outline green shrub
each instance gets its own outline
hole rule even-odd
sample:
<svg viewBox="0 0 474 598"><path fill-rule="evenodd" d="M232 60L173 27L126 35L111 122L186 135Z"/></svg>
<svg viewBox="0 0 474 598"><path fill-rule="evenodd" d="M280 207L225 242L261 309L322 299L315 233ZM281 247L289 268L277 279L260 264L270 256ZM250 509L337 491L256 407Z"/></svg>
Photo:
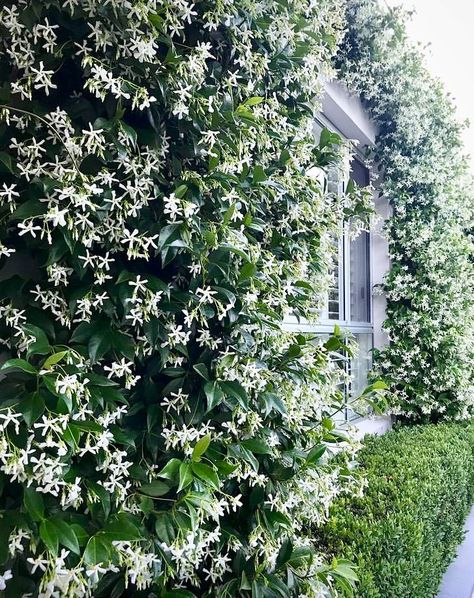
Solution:
<svg viewBox="0 0 474 598"><path fill-rule="evenodd" d="M367 478L368 486L363 497L355 499L351 497L338 499L332 508L330 520L323 531L324 541L332 553L354 560L360 568L358 574L361 581L356 596L371 598L425 598L435 596L442 576L463 537L463 524L472 502L474 481L474 425L452 424L421 426L394 431L383 437L370 438L359 455L362 469Z"/></svg>

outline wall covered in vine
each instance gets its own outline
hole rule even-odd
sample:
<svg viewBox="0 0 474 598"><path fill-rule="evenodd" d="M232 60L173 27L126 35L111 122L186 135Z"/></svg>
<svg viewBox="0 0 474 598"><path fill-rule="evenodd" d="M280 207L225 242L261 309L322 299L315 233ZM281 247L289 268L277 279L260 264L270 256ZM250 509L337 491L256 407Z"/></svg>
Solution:
<svg viewBox="0 0 474 598"><path fill-rule="evenodd" d="M425 68L422 53L406 37L405 16L400 9L392 10L376 0L350 0L347 4L347 32L337 58L340 75L350 89L361 96L379 129L374 158L381 176L380 191L390 202L394 214L387 225L392 267L385 284L388 306L386 326L391 340L390 346L377 357L378 367L391 386L393 411L411 419L463 418L471 415L474 401L474 321L472 301L474 280L472 238L467 234L473 223L472 183L462 154L461 125L456 121L454 104L440 83Z"/></svg>
<svg viewBox="0 0 474 598"><path fill-rule="evenodd" d="M327 192L317 174L340 161L341 139L325 130L316 144L312 128L321 76L327 76L341 32L343 9L336 0L282 2L157 0L22 0L4 2L0 12L0 256L0 340L3 352L0 387L0 587L7 595L76 596L323 596L338 586L349 590L355 576L347 562L325 562L308 530L326 517L330 501L341 492L357 490L358 483L343 461L328 463L329 445L352 449L355 443L335 430L330 417L341 408L340 371L329 357L345 347L340 332L322 342L280 331L286 314L309 315L325 296L340 219L369 210L367 198L356 191L345 199Z"/></svg>
<svg viewBox="0 0 474 598"><path fill-rule="evenodd" d="M349 2L349 30L343 45L344 1L156 0L21 0L4 2L0 11L0 339L2 354L0 389L0 588L8 596L151 596L186 598L195 596L320 597L339 591L350 593L356 576L347 561L327 561L313 536L337 494L361 491L349 463L358 443L335 428L331 418L342 408L341 371L330 355L351 349L339 330L326 340L282 332L282 322L289 313L312 319L327 295L341 220L371 213L368 194L352 188L344 198L329 192L321 174L343 165L348 151L338 136L325 130L316 141L312 130L323 78L331 75L334 55L340 46L339 66L348 86L363 96L380 128L378 161L384 172L383 190L395 209L390 228L393 269L387 281L392 346L380 357L381 368L399 397L398 411L405 413L462 416L470 410L469 308L466 300L472 281L464 228L472 216L461 183L465 167L458 156L459 128L451 119L451 105L422 68L418 54L403 44L403 29L372 2ZM330 461L331 445L347 456ZM409 76L421 87L409 87Z"/></svg>

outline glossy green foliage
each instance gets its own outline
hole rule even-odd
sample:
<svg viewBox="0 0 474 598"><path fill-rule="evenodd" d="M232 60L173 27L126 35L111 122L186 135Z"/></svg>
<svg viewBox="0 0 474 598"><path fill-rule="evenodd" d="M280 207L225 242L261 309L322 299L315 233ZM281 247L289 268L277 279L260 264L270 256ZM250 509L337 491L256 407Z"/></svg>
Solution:
<svg viewBox="0 0 474 598"><path fill-rule="evenodd" d="M317 594L326 587L352 587L355 577L347 562L328 563L308 533L308 521L323 520L332 497L357 484L348 470L343 475L326 459L333 446L352 443L335 430L329 417L343 407L339 370L330 355L346 348L337 334L330 346L305 335L283 333L281 324L288 314L312 317L325 298L340 219L369 211L367 197L353 190L346 198L328 192L325 178L328 168L339 168L345 150L339 136L325 132L315 140L312 127L322 74L328 72L341 30L340 3L213 1L32 0L4 2L0 11L0 253L3 265L0 292L0 338L6 353L0 383L0 527L1 561L9 594L56 592L63 596L225 596L280 597Z"/></svg>

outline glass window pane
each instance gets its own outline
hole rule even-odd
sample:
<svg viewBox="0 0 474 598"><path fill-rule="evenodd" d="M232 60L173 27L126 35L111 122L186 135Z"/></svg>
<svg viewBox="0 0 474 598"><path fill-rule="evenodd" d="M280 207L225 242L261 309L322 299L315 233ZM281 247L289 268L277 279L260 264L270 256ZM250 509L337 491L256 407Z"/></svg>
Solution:
<svg viewBox="0 0 474 598"><path fill-rule="evenodd" d="M367 386L368 382L368 374L372 365L372 357L371 350L373 347L373 335L368 333L354 335L358 345L358 353L350 359L350 374L351 378L350 389L350 399L357 399L363 392ZM348 420L358 416L355 412L348 408Z"/></svg>
<svg viewBox="0 0 474 598"><path fill-rule="evenodd" d="M363 187L368 186L370 182L370 178L369 171L358 159L353 159L351 163L351 171L350 175L352 179L356 182L358 186Z"/></svg>
<svg viewBox="0 0 474 598"><path fill-rule="evenodd" d="M335 364L340 372L339 382L336 387L338 392L340 393L340 401L336 400L333 406L332 419L338 425L344 424L347 420L347 395L349 379L349 360L346 352L333 352L330 355L331 362ZM330 334L319 334L317 339L324 343L330 338Z"/></svg>
<svg viewBox="0 0 474 598"><path fill-rule="evenodd" d="M338 239L334 239L334 243L337 247L337 256L331 274L333 278L328 294L327 317L331 320L339 320L343 319L342 299L343 295L342 291L343 287L342 280L343 273L342 272L342 251L341 244Z"/></svg>
<svg viewBox="0 0 474 598"><path fill-rule="evenodd" d="M355 238L350 241L350 320L354 322L370 322L370 275L369 260L370 238L368 232L363 231Z"/></svg>

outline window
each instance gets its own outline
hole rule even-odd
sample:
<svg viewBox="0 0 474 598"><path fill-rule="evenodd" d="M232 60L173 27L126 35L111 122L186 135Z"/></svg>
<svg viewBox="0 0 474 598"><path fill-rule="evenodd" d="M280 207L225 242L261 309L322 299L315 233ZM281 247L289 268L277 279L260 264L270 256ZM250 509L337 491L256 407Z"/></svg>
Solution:
<svg viewBox="0 0 474 598"><path fill-rule="evenodd" d="M351 399L360 396L367 384L368 373L371 367L371 351L373 347L373 326L371 280L371 232L363 231L355 238L350 238L348 226L345 226L338 238L333 241L336 247L336 258L333 269L333 280L317 325L302 321L294 316L287 317L285 328L289 330L316 334L321 337L332 334L335 325L348 332L355 340L359 349L354 357L339 355L334 358L348 375L349 382L344 384L345 409L334 419L342 424L359 417L350 407ZM350 176L359 186L368 186L370 181L369 172L362 160L354 159L351 164ZM328 173L327 184L329 189L336 193L342 193L347 182L338 169ZM314 128L316 137L321 133L322 126L316 123Z"/></svg>
<svg viewBox="0 0 474 598"><path fill-rule="evenodd" d="M339 240L335 239L334 242L338 256L332 272L333 280L328 292L327 309L327 319L332 320L341 320L343 317L343 287L342 282L343 278L343 274L341 267L343 263L342 254L342 247Z"/></svg>
<svg viewBox="0 0 474 598"><path fill-rule="evenodd" d="M362 231L355 239L351 239L349 251L350 259L350 320L357 322L370 322L370 237L368 232Z"/></svg>
<svg viewBox="0 0 474 598"><path fill-rule="evenodd" d="M345 385L346 409L337 419L341 421L348 421L358 416L349 408L350 400L361 395L367 383L367 378L371 365L371 350L373 346L373 329L371 309L371 256L370 251L371 243L370 232L361 231L355 238L351 238L346 225L340 239L335 241L338 245L336 262L333 270L334 280L328 294L326 308L322 311L318 331L322 333L331 331L335 324L348 331L358 344L358 354L345 360L344 367L349 376L350 382ZM369 172L358 159L352 161L350 177L358 184L364 186L369 184ZM328 184L339 191L334 180L330 178Z"/></svg>

